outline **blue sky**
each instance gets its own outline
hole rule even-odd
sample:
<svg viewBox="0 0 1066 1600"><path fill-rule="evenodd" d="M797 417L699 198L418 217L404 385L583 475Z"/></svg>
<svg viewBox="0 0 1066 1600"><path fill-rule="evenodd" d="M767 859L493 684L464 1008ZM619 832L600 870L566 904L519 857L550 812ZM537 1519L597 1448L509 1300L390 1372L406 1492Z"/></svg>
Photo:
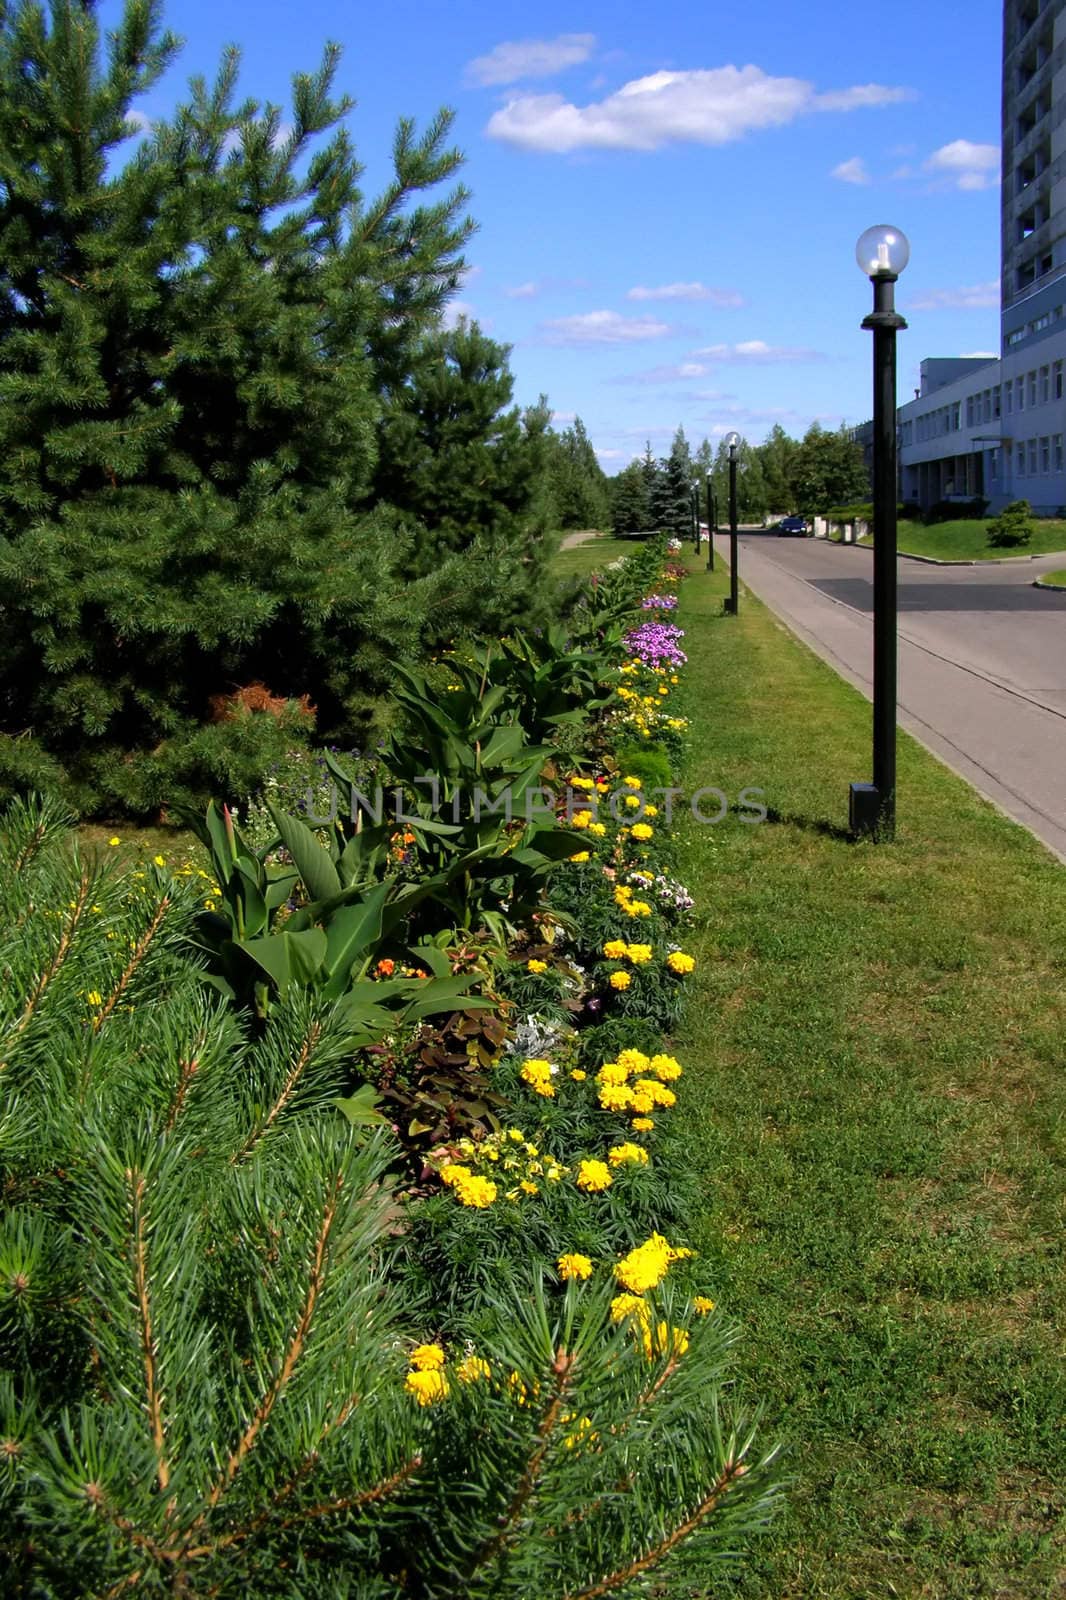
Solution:
<svg viewBox="0 0 1066 1600"><path fill-rule="evenodd" d="M679 422L693 443L736 429L756 443L776 420L796 436L816 417L829 427L870 415L870 336L859 329L871 294L854 261L854 240L870 223L890 221L908 233L912 256L896 298L910 325L899 349L900 395L909 398L921 357L998 352L1000 5L972 0L964 14L936 0L857 5L834 0L750 0L727 6L712 0L521 5L508 0L423 0L388 7L333 0L182 0L167 9L167 23L187 41L177 68L142 107L148 115L169 110L191 72L212 73L225 42L243 47L243 92L285 103L290 73L315 66L325 39L344 46L339 84L358 101L350 123L373 192L385 179L393 125L402 113L424 120L441 104L453 105L478 231L460 305L511 348L518 401L546 392L561 422L581 415L609 473L640 452L647 436L662 454Z"/></svg>

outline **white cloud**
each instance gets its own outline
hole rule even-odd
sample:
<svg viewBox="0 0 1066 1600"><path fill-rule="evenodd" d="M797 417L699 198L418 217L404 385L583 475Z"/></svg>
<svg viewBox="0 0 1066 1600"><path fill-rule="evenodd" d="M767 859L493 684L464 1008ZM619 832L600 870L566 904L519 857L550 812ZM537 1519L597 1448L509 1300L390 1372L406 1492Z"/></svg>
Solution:
<svg viewBox="0 0 1066 1600"><path fill-rule="evenodd" d="M152 119L139 110L133 109L126 113L125 122L131 126L131 130L143 135L151 133L153 126Z"/></svg>
<svg viewBox="0 0 1066 1600"><path fill-rule="evenodd" d="M663 71L628 82L610 96L582 107L566 101L560 94L518 95L493 115L486 128L489 135L523 148L560 153L586 148L654 150L674 141L722 146L758 129L786 124L805 114L895 103L911 97L911 90L872 85L818 94L810 82L796 78L771 76L752 64L741 68L730 65L709 70Z"/></svg>
<svg viewBox="0 0 1066 1600"><path fill-rule="evenodd" d="M1000 285L998 279L979 284L954 288L929 290L908 301L907 310L982 309L998 308L1000 304Z"/></svg>
<svg viewBox="0 0 1066 1600"><path fill-rule="evenodd" d="M994 360L999 359L999 352L987 351L980 351L974 351L961 353L958 359L971 359Z"/></svg>
<svg viewBox="0 0 1066 1600"><path fill-rule="evenodd" d="M571 424L576 420L577 414L573 412L563 411L553 411L551 414L551 420L553 424L561 424L565 426Z"/></svg>
<svg viewBox="0 0 1066 1600"><path fill-rule="evenodd" d="M595 453L599 460L606 461L629 460L632 456L632 452L618 449L602 448L596 448Z"/></svg>
<svg viewBox="0 0 1066 1600"><path fill-rule="evenodd" d="M461 299L455 299L448 304L444 311L442 321L443 327L447 330L455 329L462 320L469 322L476 321L484 333L490 331L493 325L491 319L480 316L474 306L470 303Z"/></svg>
<svg viewBox="0 0 1066 1600"><path fill-rule="evenodd" d="M540 330L547 342L560 345L623 344L665 337L676 331L668 324L657 320L650 316L627 318L615 311L600 310L546 321L540 325Z"/></svg>
<svg viewBox="0 0 1066 1600"><path fill-rule="evenodd" d="M744 297L734 290L706 286L699 282L677 282L656 287L636 286L627 291L627 299L634 301L705 301L724 308L738 308L745 305Z"/></svg>
<svg viewBox="0 0 1066 1600"><path fill-rule="evenodd" d="M959 138L939 148L924 162L924 170L948 181L960 190L979 190L996 186L999 182L1000 152L997 145L976 143Z"/></svg>
<svg viewBox="0 0 1066 1600"><path fill-rule="evenodd" d="M530 39L502 42L487 54L470 61L465 72L466 82L484 86L514 83L522 79L548 77L587 60L596 46L594 34L560 34L551 40Z"/></svg>
<svg viewBox="0 0 1066 1600"><path fill-rule="evenodd" d="M838 180L855 185L868 185L871 180L870 175L862 157L853 157L840 163L833 169L830 175Z"/></svg>
<svg viewBox="0 0 1066 1600"><path fill-rule="evenodd" d="M725 362L767 364L823 360L824 356L819 352L809 349L772 346L761 340L756 339L729 344L717 344L694 351L694 356L715 363Z"/></svg>
<svg viewBox="0 0 1066 1600"><path fill-rule="evenodd" d="M507 297L514 299L534 298L540 291L540 285L532 280L512 287L505 287L504 292Z"/></svg>

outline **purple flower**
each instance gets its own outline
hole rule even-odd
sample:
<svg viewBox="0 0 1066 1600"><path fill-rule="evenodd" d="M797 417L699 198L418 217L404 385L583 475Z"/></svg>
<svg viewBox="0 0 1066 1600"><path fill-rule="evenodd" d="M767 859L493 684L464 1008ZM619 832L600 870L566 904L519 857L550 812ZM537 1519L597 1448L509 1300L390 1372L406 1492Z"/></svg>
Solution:
<svg viewBox="0 0 1066 1600"><path fill-rule="evenodd" d="M623 642L626 650L646 665L657 666L669 665L678 666L685 664L688 658L680 648L680 641L684 636L684 630L672 624L649 620L627 634Z"/></svg>

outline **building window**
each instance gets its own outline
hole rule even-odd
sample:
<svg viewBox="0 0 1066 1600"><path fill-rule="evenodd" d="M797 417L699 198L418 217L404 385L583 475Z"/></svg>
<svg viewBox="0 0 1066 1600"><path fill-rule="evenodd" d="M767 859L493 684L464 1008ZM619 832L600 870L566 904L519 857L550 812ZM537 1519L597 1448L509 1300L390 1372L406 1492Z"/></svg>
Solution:
<svg viewBox="0 0 1066 1600"><path fill-rule="evenodd" d="M1050 438L1044 435L1040 440L1040 469L1043 474L1047 474L1050 470Z"/></svg>
<svg viewBox="0 0 1066 1600"><path fill-rule="evenodd" d="M1053 370L1053 393L1054 399L1059 400L1063 399L1063 363L1061 360L1054 363Z"/></svg>
<svg viewBox="0 0 1066 1600"><path fill-rule="evenodd" d="M1003 407L1005 415L1011 415L1013 408L1013 380L1005 380L1003 387Z"/></svg>
<svg viewBox="0 0 1066 1600"><path fill-rule="evenodd" d="M1000 405L1000 391L997 386L992 392L992 415L993 419L999 419L1001 414Z"/></svg>
<svg viewBox="0 0 1066 1600"><path fill-rule="evenodd" d="M1035 436L1028 441L1028 476L1036 476L1038 469L1038 442Z"/></svg>
<svg viewBox="0 0 1066 1600"><path fill-rule="evenodd" d="M1053 452L1054 470L1058 473L1062 473L1064 466L1064 440L1062 434L1053 436Z"/></svg>
<svg viewBox="0 0 1066 1600"><path fill-rule="evenodd" d="M962 424L962 409L961 402L953 405L950 409L950 425L951 431L960 431Z"/></svg>
<svg viewBox="0 0 1066 1600"><path fill-rule="evenodd" d="M1050 398L1050 370L1048 366L1042 366L1040 369L1040 400L1041 404L1047 404Z"/></svg>
<svg viewBox="0 0 1066 1600"><path fill-rule="evenodd" d="M1016 441L1014 476L1019 479L1025 476L1025 468L1026 454L1024 441Z"/></svg>
<svg viewBox="0 0 1066 1600"><path fill-rule="evenodd" d="M1017 409L1019 413L1025 410L1025 391L1024 378L1019 376L1016 382L1016 393Z"/></svg>

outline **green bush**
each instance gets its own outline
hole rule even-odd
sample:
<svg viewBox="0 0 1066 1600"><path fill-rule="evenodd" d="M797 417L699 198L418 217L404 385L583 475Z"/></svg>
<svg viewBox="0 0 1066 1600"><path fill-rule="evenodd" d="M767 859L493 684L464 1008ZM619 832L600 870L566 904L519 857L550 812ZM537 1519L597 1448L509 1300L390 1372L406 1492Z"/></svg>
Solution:
<svg viewBox="0 0 1066 1600"><path fill-rule="evenodd" d="M1001 513L988 523L987 536L989 545L998 548L1018 547L1029 543L1035 530L1031 504L1027 499L1021 499L1006 506Z"/></svg>

